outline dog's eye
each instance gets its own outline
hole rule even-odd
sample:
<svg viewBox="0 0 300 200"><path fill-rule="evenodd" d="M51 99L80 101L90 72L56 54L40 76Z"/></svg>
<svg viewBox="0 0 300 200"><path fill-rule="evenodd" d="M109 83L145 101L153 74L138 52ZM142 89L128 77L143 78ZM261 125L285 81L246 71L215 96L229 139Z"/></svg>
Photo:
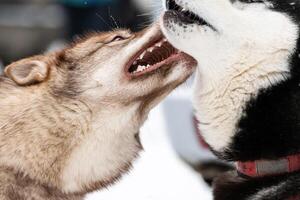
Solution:
<svg viewBox="0 0 300 200"><path fill-rule="evenodd" d="M122 43L126 41L132 37L132 34L128 32L124 31L123 32L117 33L116 33L109 35L110 36L106 38L105 41L103 41L104 44L109 45L111 46L116 45L120 43Z"/></svg>
<svg viewBox="0 0 300 200"><path fill-rule="evenodd" d="M113 42L125 40L126 38L122 36L118 35L117 35L113 38L112 38L110 42Z"/></svg>

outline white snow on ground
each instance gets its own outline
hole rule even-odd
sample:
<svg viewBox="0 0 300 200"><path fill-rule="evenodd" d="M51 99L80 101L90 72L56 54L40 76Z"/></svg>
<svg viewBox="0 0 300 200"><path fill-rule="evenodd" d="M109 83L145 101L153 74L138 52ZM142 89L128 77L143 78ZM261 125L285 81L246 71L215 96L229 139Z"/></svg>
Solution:
<svg viewBox="0 0 300 200"><path fill-rule="evenodd" d="M167 123L165 118L166 114L165 105L177 95L181 93L177 91L174 95L170 96L165 102L152 111L145 125L141 130L141 138L145 151L141 153L140 158L135 162L134 167L130 173L124 176L120 182L108 189L104 190L88 195L86 200L118 200L122 199L129 200L181 200L185 199L190 200L210 200L212 199L210 190L203 181L200 176L182 161L178 157L170 143ZM188 146L191 144L187 141L186 145Z"/></svg>

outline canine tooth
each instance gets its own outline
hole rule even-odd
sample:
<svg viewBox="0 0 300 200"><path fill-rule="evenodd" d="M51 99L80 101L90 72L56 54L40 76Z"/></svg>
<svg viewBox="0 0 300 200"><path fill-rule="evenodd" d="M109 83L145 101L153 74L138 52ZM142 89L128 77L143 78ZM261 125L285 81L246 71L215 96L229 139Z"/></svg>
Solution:
<svg viewBox="0 0 300 200"><path fill-rule="evenodd" d="M144 51L140 56L139 58L140 60L143 59L143 58L146 53L146 51Z"/></svg>
<svg viewBox="0 0 300 200"><path fill-rule="evenodd" d="M137 61L135 61L134 60L133 65L136 65L137 63Z"/></svg>

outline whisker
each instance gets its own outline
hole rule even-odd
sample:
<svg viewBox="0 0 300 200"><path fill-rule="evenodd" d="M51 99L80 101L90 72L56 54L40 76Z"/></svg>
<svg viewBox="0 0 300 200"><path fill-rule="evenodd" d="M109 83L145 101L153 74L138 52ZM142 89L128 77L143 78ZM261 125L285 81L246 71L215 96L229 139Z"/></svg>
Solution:
<svg viewBox="0 0 300 200"><path fill-rule="evenodd" d="M111 14L111 10L109 6L108 9L108 13L111 20L112 20L118 30L120 28L117 22L113 16Z"/></svg>
<svg viewBox="0 0 300 200"><path fill-rule="evenodd" d="M105 25L110 29L114 28L106 22L102 16L98 13L96 13L96 16L100 18L102 22L104 22Z"/></svg>

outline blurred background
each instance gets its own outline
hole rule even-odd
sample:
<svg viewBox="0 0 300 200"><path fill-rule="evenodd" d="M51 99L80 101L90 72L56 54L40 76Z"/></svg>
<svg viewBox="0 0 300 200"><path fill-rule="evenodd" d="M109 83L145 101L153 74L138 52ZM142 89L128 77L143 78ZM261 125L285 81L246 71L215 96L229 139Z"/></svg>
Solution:
<svg viewBox="0 0 300 200"><path fill-rule="evenodd" d="M124 27L136 31L141 29L151 22L153 16L147 8L151 7L154 1L148 0L147 7L140 3L144 0L0 0L0 56L4 65L21 58L46 51L51 47L58 47L65 42L72 41L77 35L81 35L93 31L108 31L115 28ZM153 8L153 13L156 11Z"/></svg>
<svg viewBox="0 0 300 200"><path fill-rule="evenodd" d="M171 95L151 113L149 118L141 132L141 139L145 149L140 158L136 162L131 173L123 178L120 183L106 190L89 195L87 199L91 200L98 199L108 200L109 199L116 200L120 198L142 200L150 199L159 200L171 199L175 200L185 198L190 200L197 199L211 199L211 193L208 186L215 175L222 171L227 170L228 166L216 160L202 140L196 126L196 122L193 116L193 109L190 101L192 90L192 78ZM0 0L0 69L12 62L25 57L58 50L64 47L68 43L80 36L93 31L108 31L118 28L126 28L136 31L143 29L156 20L162 11L161 0Z"/></svg>

